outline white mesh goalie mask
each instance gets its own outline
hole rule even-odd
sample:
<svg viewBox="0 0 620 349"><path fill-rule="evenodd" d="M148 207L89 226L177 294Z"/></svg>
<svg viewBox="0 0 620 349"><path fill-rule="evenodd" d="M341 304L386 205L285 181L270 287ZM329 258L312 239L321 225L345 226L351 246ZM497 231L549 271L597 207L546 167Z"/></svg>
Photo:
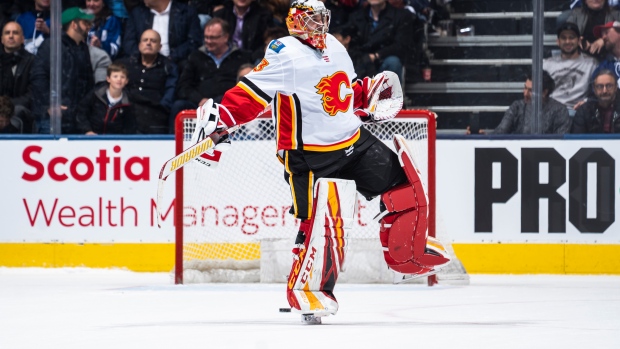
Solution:
<svg viewBox="0 0 620 349"><path fill-rule="evenodd" d="M297 37L317 49L322 50L326 48L326 33L328 32L330 20L330 12L320 0L295 0L291 5L288 15L286 19L286 24L290 35Z"/></svg>

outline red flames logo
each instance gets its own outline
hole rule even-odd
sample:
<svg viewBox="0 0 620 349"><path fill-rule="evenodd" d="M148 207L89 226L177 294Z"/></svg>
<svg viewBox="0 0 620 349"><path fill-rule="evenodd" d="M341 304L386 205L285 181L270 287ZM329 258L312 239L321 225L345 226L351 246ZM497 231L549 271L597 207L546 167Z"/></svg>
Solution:
<svg viewBox="0 0 620 349"><path fill-rule="evenodd" d="M317 90L317 94L322 94L323 108L330 116L334 116L339 112L345 112L349 109L351 104L352 94L348 93L344 96L344 100L340 98L340 92L342 84L345 88L350 89L351 85L346 73L342 71L339 71L330 76L323 77L315 87Z"/></svg>

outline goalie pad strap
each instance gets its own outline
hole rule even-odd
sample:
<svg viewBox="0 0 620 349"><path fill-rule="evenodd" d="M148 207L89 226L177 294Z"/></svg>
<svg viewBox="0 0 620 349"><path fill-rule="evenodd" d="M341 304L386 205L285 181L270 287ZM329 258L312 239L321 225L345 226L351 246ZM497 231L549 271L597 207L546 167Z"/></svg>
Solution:
<svg viewBox="0 0 620 349"><path fill-rule="evenodd" d="M287 298L292 310L304 314L313 314L321 316L337 313L338 305L332 292L345 259L348 233L353 224L356 201L356 192L355 181L320 178L315 185L315 196L310 223L310 229L305 234L304 248L300 251L298 259L293 262L287 285Z"/></svg>

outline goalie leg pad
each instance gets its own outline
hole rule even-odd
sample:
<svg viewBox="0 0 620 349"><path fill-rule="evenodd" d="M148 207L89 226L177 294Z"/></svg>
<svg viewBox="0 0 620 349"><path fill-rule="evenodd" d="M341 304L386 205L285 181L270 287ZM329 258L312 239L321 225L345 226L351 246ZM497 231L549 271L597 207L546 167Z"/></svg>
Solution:
<svg viewBox="0 0 620 349"><path fill-rule="evenodd" d="M315 198L309 225L303 224L300 228L309 230L304 232L305 238L303 248L299 248L299 256L294 260L287 284L287 298L293 312L318 316L325 316L336 313L338 309L338 304L333 292L339 273L343 266L346 254L348 234L353 225L357 200L355 182L347 180L321 178L315 183Z"/></svg>
<svg viewBox="0 0 620 349"><path fill-rule="evenodd" d="M421 275L433 273L450 262L450 257L439 241L428 237L428 200L424 186L414 161L410 154L404 139L398 135L394 135L394 142L400 162L410 183L393 188L381 195L381 199L389 214L381 220L380 236L386 262L390 268L400 273Z"/></svg>

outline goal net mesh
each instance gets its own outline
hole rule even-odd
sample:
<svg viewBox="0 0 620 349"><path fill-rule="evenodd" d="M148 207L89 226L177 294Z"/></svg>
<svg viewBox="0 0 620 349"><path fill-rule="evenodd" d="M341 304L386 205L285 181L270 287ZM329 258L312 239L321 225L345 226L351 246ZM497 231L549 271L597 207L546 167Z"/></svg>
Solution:
<svg viewBox="0 0 620 349"><path fill-rule="evenodd" d="M182 207L183 215L182 223L176 222L177 236L177 254L177 264L182 260L182 268L176 268L176 280L182 279L184 283L217 282L285 282L292 262L291 252L297 232L298 222L289 212L292 203L289 187L284 178L283 166L276 157L274 124L270 118L259 118L241 128L232 135L232 147L222 154L222 158L217 168L211 169L193 161L177 172L177 198L176 209ZM394 275L385 264L378 236L379 224L372 219L379 211L378 197L368 202L359 194L354 228L349 235L349 250L339 282L373 283L393 281ZM392 138L393 134L400 134L406 139L428 187L433 188L435 179L429 176L429 142L434 142L434 131L429 139L429 111L413 112L409 111L388 122L363 126L393 149ZM195 124L195 113L184 112L182 119L183 133L177 133L177 142L182 142L182 149L188 148ZM434 189L429 192L429 200L434 200ZM428 234L436 235L432 224ZM465 275L464 270L457 270L456 274Z"/></svg>

